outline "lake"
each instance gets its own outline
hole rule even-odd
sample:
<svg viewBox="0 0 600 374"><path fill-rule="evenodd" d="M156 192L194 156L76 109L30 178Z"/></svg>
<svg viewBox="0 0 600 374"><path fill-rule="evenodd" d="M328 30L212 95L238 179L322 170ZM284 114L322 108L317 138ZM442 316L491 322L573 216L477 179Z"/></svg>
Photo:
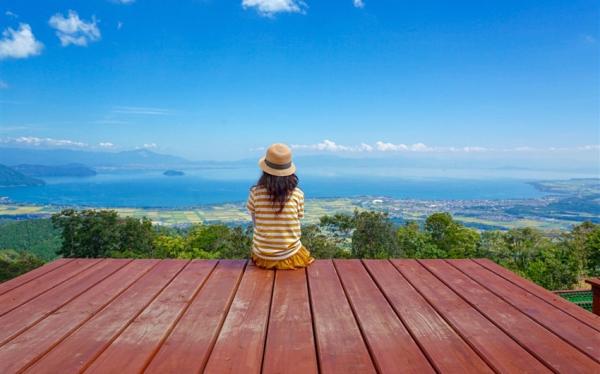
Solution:
<svg viewBox="0 0 600 374"><path fill-rule="evenodd" d="M158 207L179 208L203 205L245 201L249 187L256 181L257 173L255 169L246 171L202 170L188 170L185 176L173 177L164 176L158 171L108 173L86 178L46 178L45 186L0 188L0 196L7 196L11 201L19 203L102 207ZM439 200L462 199L510 199L539 197L545 195L529 184L524 179L483 177L479 178L437 177L414 176L408 177L369 175L371 176L339 175L308 175L301 178L300 186L305 192L306 198L326 198L364 196L384 196L400 199L434 199Z"/></svg>

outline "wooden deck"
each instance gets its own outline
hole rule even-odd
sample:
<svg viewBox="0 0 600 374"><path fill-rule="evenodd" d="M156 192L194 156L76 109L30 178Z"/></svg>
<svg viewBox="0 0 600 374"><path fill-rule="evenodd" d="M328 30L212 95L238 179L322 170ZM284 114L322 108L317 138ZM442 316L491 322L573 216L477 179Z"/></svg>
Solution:
<svg viewBox="0 0 600 374"><path fill-rule="evenodd" d="M390 373L406 372L425 373L538 373L563 372L600 373L600 318L486 260L353 260L317 261L306 271L265 271L243 261L78 259L60 259L0 285L0 372L67 373L84 372L101 373L186 373L190 372L225 373L367 373L371 372Z"/></svg>

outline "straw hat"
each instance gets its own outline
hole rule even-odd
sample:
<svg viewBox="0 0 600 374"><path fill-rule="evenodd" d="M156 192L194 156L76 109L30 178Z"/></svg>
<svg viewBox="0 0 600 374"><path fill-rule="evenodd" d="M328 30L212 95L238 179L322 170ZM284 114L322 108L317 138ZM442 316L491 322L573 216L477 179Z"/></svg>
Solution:
<svg viewBox="0 0 600 374"><path fill-rule="evenodd" d="M297 169L292 161L292 154L291 150L286 144L277 143L272 145L266 150L266 155L259 160L258 165L263 171L271 175L278 176L288 176L294 174Z"/></svg>

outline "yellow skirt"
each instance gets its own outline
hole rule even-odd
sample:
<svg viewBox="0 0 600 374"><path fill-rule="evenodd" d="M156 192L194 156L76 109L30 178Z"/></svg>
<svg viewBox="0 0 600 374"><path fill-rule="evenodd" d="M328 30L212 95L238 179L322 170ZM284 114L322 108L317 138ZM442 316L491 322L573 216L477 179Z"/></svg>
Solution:
<svg viewBox="0 0 600 374"><path fill-rule="evenodd" d="M267 260L260 258L253 254L252 255L252 259L255 265L262 268L269 269L290 270L307 267L309 265L315 260L310 254L309 250L302 246L298 252L292 256L284 260Z"/></svg>

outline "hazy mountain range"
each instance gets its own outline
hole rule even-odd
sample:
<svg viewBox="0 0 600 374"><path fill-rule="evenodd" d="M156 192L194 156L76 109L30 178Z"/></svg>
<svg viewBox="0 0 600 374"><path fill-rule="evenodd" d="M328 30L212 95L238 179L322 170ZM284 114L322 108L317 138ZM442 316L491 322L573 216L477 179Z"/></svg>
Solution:
<svg viewBox="0 0 600 374"><path fill-rule="evenodd" d="M191 162L181 157L160 154L144 149L116 152L85 151L65 149L36 149L14 148L0 148L0 163L11 166L24 164L43 165L63 165L75 163L96 167L148 166L159 167L162 165L169 165L188 164Z"/></svg>
<svg viewBox="0 0 600 374"><path fill-rule="evenodd" d="M294 159L299 168L312 171L318 170L331 171L355 169L367 170L378 168L383 171L402 168L443 169L482 169L502 171L511 170L518 171L539 170L581 172L588 175L599 173L597 162L583 159L569 159L557 156L549 159L544 159L524 154L507 154L501 159L484 154L470 155L453 155L434 153L421 154L411 153L395 155L360 155L304 154L296 155ZM39 169L43 166L57 166L77 164L98 170L107 169L155 169L232 168L255 167L259 156L238 160L222 161L200 160L190 160L177 156L159 153L146 149L140 149L116 152L108 151L89 151L69 149L0 148L0 163L17 169L21 168L26 172L33 165ZM36 174L23 173L35 176Z"/></svg>

